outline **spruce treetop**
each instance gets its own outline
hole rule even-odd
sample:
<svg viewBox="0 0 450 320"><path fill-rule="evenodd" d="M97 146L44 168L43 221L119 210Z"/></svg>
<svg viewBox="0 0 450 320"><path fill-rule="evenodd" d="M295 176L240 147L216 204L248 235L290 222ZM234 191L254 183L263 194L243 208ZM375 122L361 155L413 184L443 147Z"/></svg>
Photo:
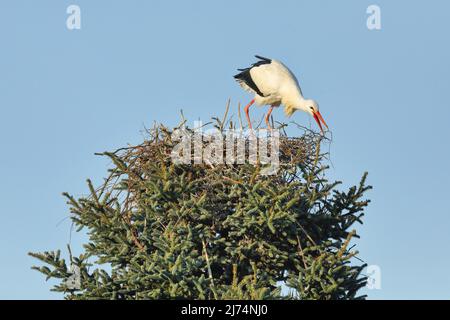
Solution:
<svg viewBox="0 0 450 320"><path fill-rule="evenodd" d="M113 161L104 182L97 186L87 180L88 194L77 199L66 192L72 220L78 231L85 230L90 240L83 245L84 251L75 257L69 249L68 262L61 257L60 250L29 254L43 262L45 266L33 267L48 277L61 280L52 290L63 293L66 299L352 299L365 298L357 293L366 283L366 277L361 273L365 265L352 258L359 253L349 244L356 238L355 223L362 223L363 211L370 201L363 198L365 193L371 187L366 185L367 174L363 175L359 184L347 190L339 190L339 183L326 180L327 156L320 148L324 141L322 136L307 130L300 137L292 138L283 133L279 142L279 167L276 174L261 175L264 165L245 164L175 164L170 156L178 141L174 141L171 128L155 124L142 144L102 153ZM223 121L214 117L214 124L221 134L238 126L225 116ZM178 128L194 134L192 129L187 128L184 121ZM77 277L74 285L74 269ZM203 141L205 147L211 142Z"/></svg>

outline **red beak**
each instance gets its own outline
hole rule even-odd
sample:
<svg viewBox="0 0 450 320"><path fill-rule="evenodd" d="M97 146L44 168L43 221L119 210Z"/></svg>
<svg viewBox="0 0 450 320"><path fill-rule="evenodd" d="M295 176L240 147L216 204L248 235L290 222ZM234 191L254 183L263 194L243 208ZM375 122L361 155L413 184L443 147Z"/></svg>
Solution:
<svg viewBox="0 0 450 320"><path fill-rule="evenodd" d="M325 121L321 115L319 111L317 111L313 113L313 116L321 130L322 134L324 132L322 127L322 123L328 130L328 127Z"/></svg>

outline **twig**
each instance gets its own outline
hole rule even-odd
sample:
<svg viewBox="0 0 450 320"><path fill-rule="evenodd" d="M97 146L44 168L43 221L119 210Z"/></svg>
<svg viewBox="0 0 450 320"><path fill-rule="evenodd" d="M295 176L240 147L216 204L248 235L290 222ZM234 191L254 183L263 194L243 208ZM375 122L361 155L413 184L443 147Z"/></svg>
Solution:
<svg viewBox="0 0 450 320"><path fill-rule="evenodd" d="M239 101L238 106L238 117L240 125L240 129L242 132L243 128L241 113L241 105Z"/></svg>
<svg viewBox="0 0 450 320"><path fill-rule="evenodd" d="M211 282L211 289L214 295L214 297L217 301L219 299L215 290L214 279L213 281L212 273L210 265L209 258L207 251L206 245L203 239L202 241L203 247L207 264L209 278Z"/></svg>
<svg viewBox="0 0 450 320"><path fill-rule="evenodd" d="M229 109L230 103L231 100L229 98L226 106L226 109L222 120L220 126L220 132L223 132L223 129L224 125L226 122L227 117Z"/></svg>
<svg viewBox="0 0 450 320"><path fill-rule="evenodd" d="M299 246L300 255L301 255L305 270L307 269L307 265L305 259L303 250L301 244L300 240L297 234L298 248Z"/></svg>

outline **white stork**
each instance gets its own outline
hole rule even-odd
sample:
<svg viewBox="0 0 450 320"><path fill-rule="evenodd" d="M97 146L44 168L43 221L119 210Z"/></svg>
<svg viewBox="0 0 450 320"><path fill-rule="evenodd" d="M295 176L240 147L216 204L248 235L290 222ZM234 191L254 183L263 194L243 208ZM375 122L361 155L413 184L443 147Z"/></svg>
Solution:
<svg viewBox="0 0 450 320"><path fill-rule="evenodd" d="M250 67L243 69L237 69L241 72L234 76L242 88L250 92L254 93L254 97L244 109L250 130L252 126L249 115L249 108L255 101L257 105L270 105L270 108L265 118L265 122L270 130L269 118L274 107L277 107L283 104L286 115L290 117L296 110L301 110L312 115L323 133L322 123L328 128L326 123L320 113L318 104L313 100L304 98L300 87L298 81L292 72L281 62L273 59L266 58L256 55L259 60Z"/></svg>

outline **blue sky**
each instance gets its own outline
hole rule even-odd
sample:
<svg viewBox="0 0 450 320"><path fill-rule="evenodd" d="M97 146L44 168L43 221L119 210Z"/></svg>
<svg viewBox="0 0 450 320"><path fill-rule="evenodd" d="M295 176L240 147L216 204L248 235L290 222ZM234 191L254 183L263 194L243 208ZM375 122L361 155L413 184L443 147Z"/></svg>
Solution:
<svg viewBox="0 0 450 320"><path fill-rule="evenodd" d="M77 248L84 239L81 234L71 233L67 207L60 192L67 191L77 196L86 194L85 178L99 182L105 173L109 162L93 154L141 141L143 125L149 126L155 121L171 125L178 124L180 108L192 121L223 113L226 100L245 103L251 98L231 79L236 68L248 66L257 54L282 60L296 73L306 97L316 99L333 133L330 178L344 180L344 188L357 183L364 171L369 171L369 183L375 187L368 195L372 202L366 213L358 244L360 255L367 263L380 266L382 274L382 290L365 290L371 299L413 299L450 298L450 210L447 203L450 177L449 124L450 48L448 40L450 3L446 1L280 1L171 1L1 0L0 5L0 129L2 181L0 185L0 260L0 298L21 298L44 299L62 297L48 291L52 284L30 268L35 262L26 252L64 248L69 241ZM375 3L381 7L382 30L369 31L366 26L366 7ZM66 29L66 9L72 3L81 7L81 30ZM307 115L296 113L293 120L316 128ZM274 110L275 119L285 120L282 110ZM254 117L262 116L263 110L251 110Z"/></svg>

